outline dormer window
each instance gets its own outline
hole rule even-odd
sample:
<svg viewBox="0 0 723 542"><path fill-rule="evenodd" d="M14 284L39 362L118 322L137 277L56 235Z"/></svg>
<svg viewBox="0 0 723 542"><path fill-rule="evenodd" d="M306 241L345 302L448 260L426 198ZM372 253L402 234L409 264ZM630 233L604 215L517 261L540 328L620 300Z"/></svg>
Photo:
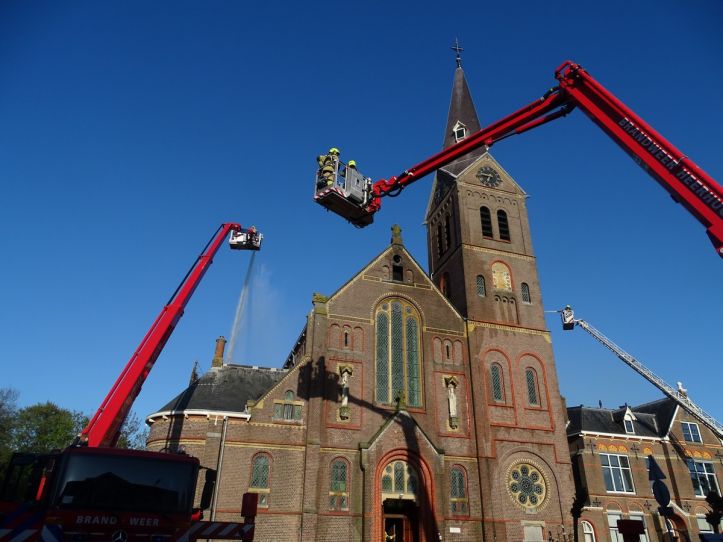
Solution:
<svg viewBox="0 0 723 542"><path fill-rule="evenodd" d="M623 418L623 421L626 434L635 434L634 422L636 418L632 412L629 407L626 407L626 411Z"/></svg>
<svg viewBox="0 0 723 542"><path fill-rule="evenodd" d="M467 134L467 131L465 125L458 121L453 128L453 133L455 138L455 142L459 142L465 138Z"/></svg>

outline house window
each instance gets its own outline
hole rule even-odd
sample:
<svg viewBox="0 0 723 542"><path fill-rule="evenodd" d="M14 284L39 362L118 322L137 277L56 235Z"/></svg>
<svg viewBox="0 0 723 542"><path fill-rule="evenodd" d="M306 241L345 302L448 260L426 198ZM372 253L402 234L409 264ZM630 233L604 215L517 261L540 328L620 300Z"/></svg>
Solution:
<svg viewBox="0 0 723 542"><path fill-rule="evenodd" d="M527 368L525 372L526 382L527 387L528 401L529 405L535 406L539 406L540 402L539 403L537 376L535 372L532 368Z"/></svg>
<svg viewBox="0 0 723 542"><path fill-rule="evenodd" d="M466 491L465 477L463 469L456 466L451 468L450 473L450 510L453 515L464 515L468 514L468 499Z"/></svg>
<svg viewBox="0 0 723 542"><path fill-rule="evenodd" d="M492 222L491 218L491 214L489 208L482 206L480 209L481 226L482 232L483 237L488 238L493 238Z"/></svg>
<svg viewBox="0 0 723 542"><path fill-rule="evenodd" d="M504 402L503 381L503 375L502 370L500 365L494 362L490 367L490 376L492 388L492 392L493 400L497 402Z"/></svg>
<svg viewBox="0 0 723 542"><path fill-rule="evenodd" d="M268 500L270 484L270 468L271 464L270 455L263 453L255 455L252 462L252 468L251 481L249 489L253 492L258 493L258 506L263 507L268 507Z"/></svg>
<svg viewBox="0 0 723 542"><path fill-rule="evenodd" d="M496 262L492 264L493 286L495 289L511 291L512 287L511 274L508 266L501 262Z"/></svg>
<svg viewBox="0 0 723 542"><path fill-rule="evenodd" d="M702 443L702 440L698 424L689 422L681 422L682 431L683 435L685 441L689 442L693 442Z"/></svg>
<svg viewBox="0 0 723 542"><path fill-rule="evenodd" d="M531 303L531 299L529 285L525 282L521 283L521 289L522 299L523 303L529 304Z"/></svg>
<svg viewBox="0 0 723 542"><path fill-rule="evenodd" d="M378 307L376 317L376 401L386 404L393 404L402 398L408 406L421 407L421 354L419 348L419 338L420 318L416 309L406 301L393 298L385 301Z"/></svg>
<svg viewBox="0 0 723 542"><path fill-rule="evenodd" d="M647 523L646 523L644 514L641 512L631 512L629 519L642 522L644 527L644 534L639 535L639 542L649 542L647 527Z"/></svg>
<svg viewBox="0 0 723 542"><path fill-rule="evenodd" d="M274 401L273 419L277 420L294 421L299 421L302 417L302 406L301 402L295 400L295 395L293 391L287 390L284 395L284 401Z"/></svg>
<svg viewBox="0 0 723 542"><path fill-rule="evenodd" d="M592 525L588 522L583 520L581 524L583 535L583 542L596 542L594 529Z"/></svg>
<svg viewBox="0 0 723 542"><path fill-rule="evenodd" d="M459 142L466 137L466 128L464 124L458 121L453 127L453 131L455 142Z"/></svg>
<svg viewBox="0 0 723 542"><path fill-rule="evenodd" d="M627 417L624 420L625 433L630 434L634 434L635 432L633 421L631 418Z"/></svg>
<svg viewBox="0 0 723 542"><path fill-rule="evenodd" d="M609 492L614 492L635 493L631 471L628 457L624 455L610 454L604 454L599 454L601 462L606 489Z"/></svg>
<svg viewBox="0 0 723 542"><path fill-rule="evenodd" d="M477 275L476 279L476 283L477 295L480 297L485 297L486 295L486 287L485 280L484 276L480 275Z"/></svg>
<svg viewBox="0 0 723 542"><path fill-rule="evenodd" d="M720 493L717 483L712 463L705 462L688 459L687 462L694 490L696 496L705 497L712 491Z"/></svg>
<svg viewBox="0 0 723 542"><path fill-rule="evenodd" d="M344 511L349 509L349 501L348 497L349 493L348 484L348 463L343 459L338 458L331 463L330 472L329 503L330 510L339 510Z"/></svg>
<svg viewBox="0 0 723 542"><path fill-rule="evenodd" d="M500 239L505 241L509 241L511 240L509 227L507 215L504 210L498 210L497 213L498 224Z"/></svg>
<svg viewBox="0 0 723 542"><path fill-rule="evenodd" d="M617 525L617 521L623 519L622 514L618 512L616 513L612 512L608 512L607 515L611 542L624 542L624 540L618 529Z"/></svg>

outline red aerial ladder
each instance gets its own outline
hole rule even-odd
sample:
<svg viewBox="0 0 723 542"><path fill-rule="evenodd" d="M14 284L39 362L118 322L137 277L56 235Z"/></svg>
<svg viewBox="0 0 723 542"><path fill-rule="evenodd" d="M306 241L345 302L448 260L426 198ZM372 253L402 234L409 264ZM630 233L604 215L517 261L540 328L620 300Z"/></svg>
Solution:
<svg viewBox="0 0 723 542"><path fill-rule="evenodd" d="M373 214L380 210L382 197L397 194L407 186L479 147L489 146L509 136L519 134L566 115L578 107L669 192L675 201L685 206L704 226L718 254L723 258L723 189L706 173L600 84L579 65L566 60L554 73L560 85L546 92L541 98L395 176L373 183L354 170L337 161L335 182L327 187L317 173L317 188L314 199L321 205L345 218L358 227L369 225L373 220ZM360 189L360 177L365 185Z"/></svg>
<svg viewBox="0 0 723 542"><path fill-rule="evenodd" d="M200 463L198 459L187 455L119 449L113 448L119 438L121 427L155 362L183 314L185 307L211 264L214 256L227 236L232 250L259 250L263 236L253 227L246 229L235 223L224 223L215 233L149 329L99 408L72 446L61 452L41 455L15 453L0 486L0 541L54 541L58 540L167 542L203 538L230 540L252 540L255 504L251 495L244 495L242 513L245 523L209 522L200 521L200 510L193 509Z"/></svg>

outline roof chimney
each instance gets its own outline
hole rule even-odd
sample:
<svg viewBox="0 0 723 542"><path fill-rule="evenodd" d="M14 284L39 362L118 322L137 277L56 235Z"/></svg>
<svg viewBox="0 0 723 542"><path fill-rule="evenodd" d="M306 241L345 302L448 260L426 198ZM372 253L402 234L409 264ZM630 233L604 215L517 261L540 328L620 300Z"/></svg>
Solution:
<svg viewBox="0 0 723 542"><path fill-rule="evenodd" d="M222 336L219 336L216 341L215 353L212 362L212 367L220 367L223 365L224 353L226 343L226 339Z"/></svg>

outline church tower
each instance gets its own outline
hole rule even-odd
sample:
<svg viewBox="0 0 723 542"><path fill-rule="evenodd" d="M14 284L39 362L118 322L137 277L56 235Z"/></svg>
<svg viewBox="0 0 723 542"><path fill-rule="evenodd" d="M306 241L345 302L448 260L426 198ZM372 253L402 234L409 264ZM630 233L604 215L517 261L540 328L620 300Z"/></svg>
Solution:
<svg viewBox="0 0 723 542"><path fill-rule="evenodd" d="M545 541L552 525L569 530L568 519L574 491L565 432L565 406L559 390L549 331L545 327L542 301L526 206L526 193L484 147L440 169L434 181L426 216L430 273L435 283L466 320L484 523L489 540L540 540L542 527ZM458 55L443 146L448 147L481 128Z"/></svg>

